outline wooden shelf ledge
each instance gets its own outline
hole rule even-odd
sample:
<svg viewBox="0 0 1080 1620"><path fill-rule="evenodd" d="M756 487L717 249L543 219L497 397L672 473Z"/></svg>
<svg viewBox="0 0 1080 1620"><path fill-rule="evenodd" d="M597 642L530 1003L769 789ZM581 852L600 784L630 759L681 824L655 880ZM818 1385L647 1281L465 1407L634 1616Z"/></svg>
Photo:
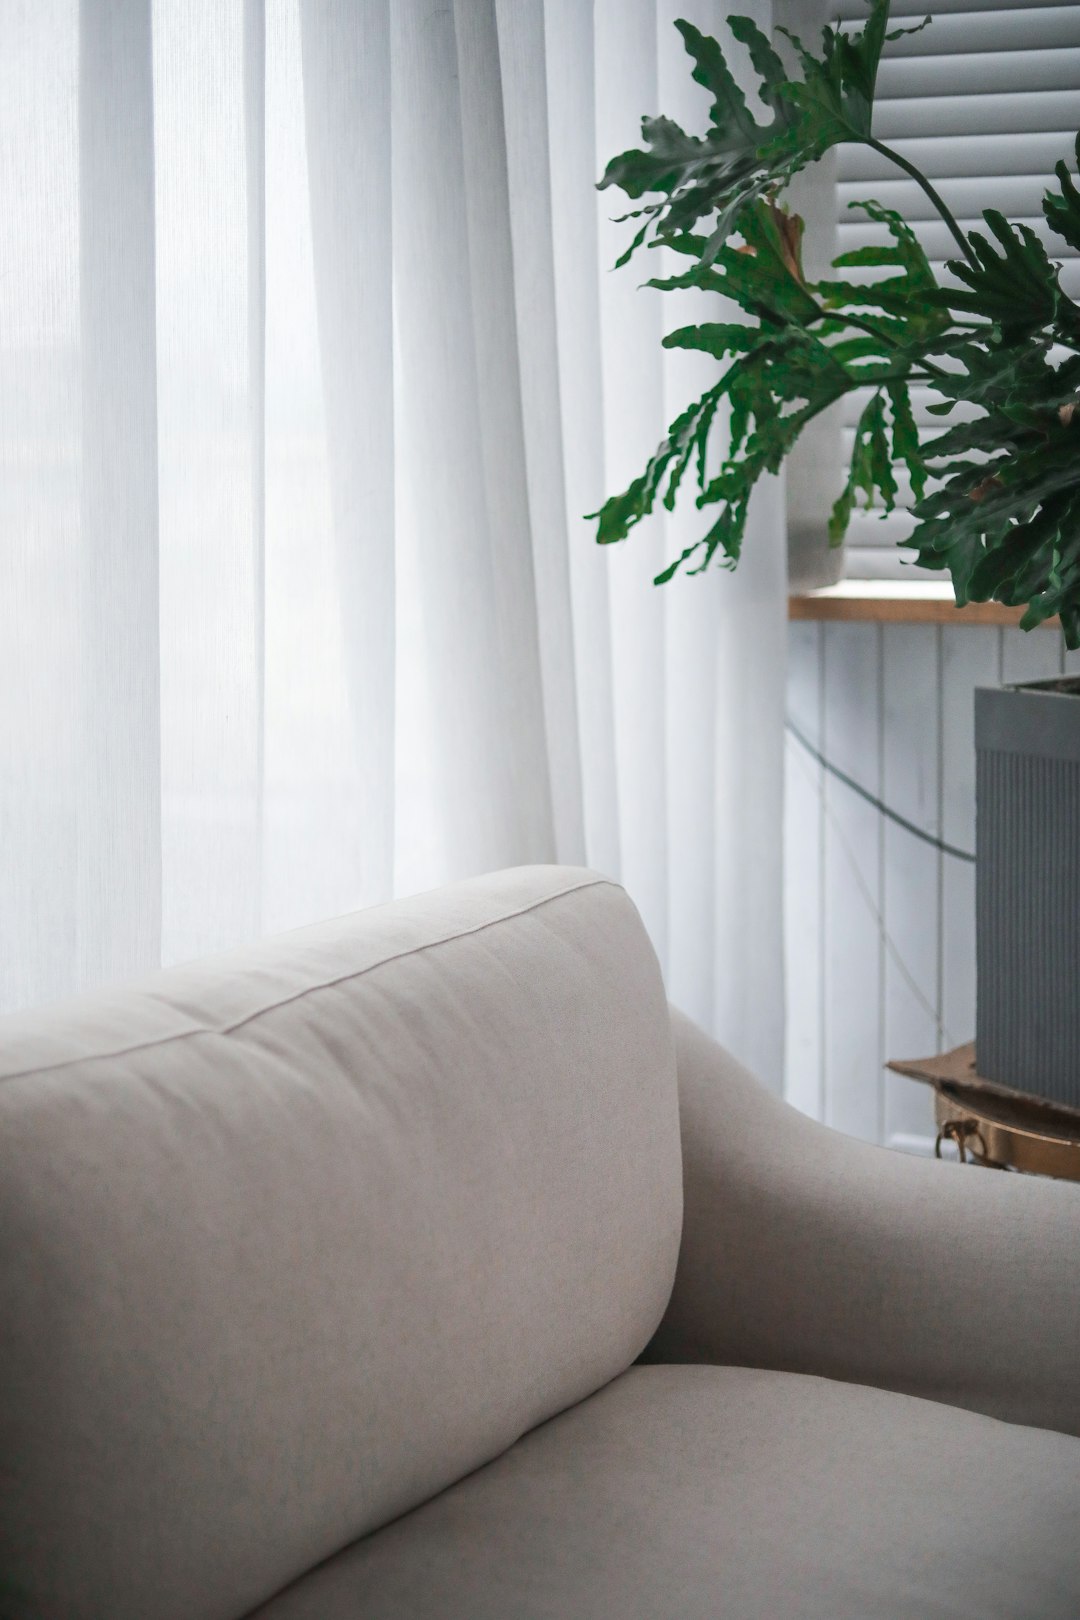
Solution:
<svg viewBox="0 0 1080 1620"><path fill-rule="evenodd" d="M789 598L789 619L833 622L914 623L962 626L1018 626L1024 609L1005 606L995 602L969 604L962 609L956 608L951 585L944 582L869 581L847 580L837 585ZM1039 627L1059 630L1059 621L1054 617Z"/></svg>

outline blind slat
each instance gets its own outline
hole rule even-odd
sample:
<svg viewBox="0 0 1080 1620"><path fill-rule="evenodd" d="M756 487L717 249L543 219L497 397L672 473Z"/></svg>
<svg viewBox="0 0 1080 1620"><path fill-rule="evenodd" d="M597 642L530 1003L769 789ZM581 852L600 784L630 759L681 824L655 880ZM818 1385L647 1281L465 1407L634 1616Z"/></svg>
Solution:
<svg viewBox="0 0 1080 1620"><path fill-rule="evenodd" d="M951 15L1017 9L1017 0L934 0L930 5L927 0L893 0L890 17L897 21L919 21L930 10L936 15ZM830 13L833 20L860 22L865 21L867 14L866 0L834 0ZM1067 8L1076 4L1078 0L1041 0L1041 9Z"/></svg>
<svg viewBox="0 0 1080 1620"><path fill-rule="evenodd" d="M890 100L910 97L937 96L952 98L981 93L1063 91L1075 93L1080 81L1080 50L1065 48L1048 50L1021 49L1005 52L971 52L966 56L946 55L892 59L885 57L879 67L876 105L880 108Z"/></svg>
<svg viewBox="0 0 1080 1620"><path fill-rule="evenodd" d="M1075 130L1046 133L923 138L893 142L896 151L915 165L931 180L967 176L1044 174L1049 179L1055 165L1061 159L1075 163L1074 151ZM838 149L838 175L841 180L876 181L896 178L897 168L889 159L866 147L845 144Z"/></svg>
<svg viewBox="0 0 1080 1620"><path fill-rule="evenodd" d="M943 14L932 3L926 8L935 18L930 26L917 32L909 32L888 44L889 54L893 59L946 54L968 54L975 44L980 52L1069 47L1080 45L1080 6L1017 6L957 14Z"/></svg>
<svg viewBox="0 0 1080 1620"><path fill-rule="evenodd" d="M974 176L959 179L940 179L935 185L944 202L957 217L976 219L987 208L996 208L1013 219L1041 217L1042 199L1052 183L1050 175ZM851 202L871 197L884 206L897 210L910 222L937 220L940 216L921 187L905 178L874 181L872 189L864 182L841 182L838 186L838 217L842 225L858 223L859 215L848 207Z"/></svg>
<svg viewBox="0 0 1080 1620"><path fill-rule="evenodd" d="M912 227L918 240L932 263L960 258L960 250L943 221L914 221ZM887 245L892 239L886 229L873 223L849 224L847 219L842 217L838 230L839 251L844 252L868 245ZM1053 261L1076 260L1079 256L1077 250L1052 233L1047 222L1041 216L1024 219L1012 214L1011 219L1016 223L1024 223L1043 243ZM957 221L965 232L975 228L985 237L991 237L988 228L980 218L961 218Z"/></svg>
<svg viewBox="0 0 1080 1620"><path fill-rule="evenodd" d="M1058 132L1080 121L1080 94L1072 89L1040 92L1023 91L1005 94L975 94L947 97L912 97L900 100L879 99L875 107L873 130L878 139L890 141L900 138L917 138L932 128L936 136L979 136L991 131L997 134L1010 133Z"/></svg>

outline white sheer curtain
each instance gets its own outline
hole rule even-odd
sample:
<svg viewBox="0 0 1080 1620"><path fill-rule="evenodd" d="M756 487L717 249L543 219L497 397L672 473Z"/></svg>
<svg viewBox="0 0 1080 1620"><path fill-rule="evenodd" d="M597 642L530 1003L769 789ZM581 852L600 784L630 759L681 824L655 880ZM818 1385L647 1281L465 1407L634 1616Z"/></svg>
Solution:
<svg viewBox="0 0 1080 1620"><path fill-rule="evenodd" d="M741 569L654 590L650 577L700 518L691 508L660 519L625 548L598 550L582 515L638 470L673 412L708 373L696 356L663 354L660 334L693 313L637 288L640 271L607 272L625 237L593 183L609 155L637 141L640 114L662 108L697 125L707 114L671 24L677 14L718 30L724 6L664 0L207 0L0 0L0 1003L25 1004L475 871L523 861L585 861L622 878L640 905L678 1000L777 1084L782 1044L780 827L785 525L779 484L761 493ZM768 26L769 1L742 4Z"/></svg>

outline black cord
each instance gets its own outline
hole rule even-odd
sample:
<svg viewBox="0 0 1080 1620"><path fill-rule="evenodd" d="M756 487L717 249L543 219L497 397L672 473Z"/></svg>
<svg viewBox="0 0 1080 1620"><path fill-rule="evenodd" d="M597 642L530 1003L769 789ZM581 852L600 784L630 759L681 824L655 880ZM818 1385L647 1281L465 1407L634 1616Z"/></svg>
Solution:
<svg viewBox="0 0 1080 1620"><path fill-rule="evenodd" d="M974 854L951 845L930 834L892 809L825 757L805 736L788 717L785 721L786 728L805 750L827 771L880 812L884 816L927 844L957 859L970 863L976 862Z"/></svg>

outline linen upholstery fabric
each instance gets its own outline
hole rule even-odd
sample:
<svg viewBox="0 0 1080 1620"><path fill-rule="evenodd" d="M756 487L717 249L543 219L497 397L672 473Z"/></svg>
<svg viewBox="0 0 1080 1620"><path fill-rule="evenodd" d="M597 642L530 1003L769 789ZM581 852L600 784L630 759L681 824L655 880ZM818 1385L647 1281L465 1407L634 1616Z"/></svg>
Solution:
<svg viewBox="0 0 1080 1620"><path fill-rule="evenodd" d="M254 1620L1074 1620L1080 1612L1080 1564L1075 1547L1080 1441L884 1392L816 1378L749 1368L635 1367L594 1396L520 1440L510 1452L434 1500L343 1553L259 1611Z"/></svg>
<svg viewBox="0 0 1080 1620"><path fill-rule="evenodd" d="M524 1432L623 1372L655 1331L673 1281L682 1210L672 1037L658 966L633 906L618 887L571 868L515 870L289 935L208 963L170 970L144 985L0 1024L0 1572L37 1620L234 1620L324 1558L495 1457Z"/></svg>
<svg viewBox="0 0 1080 1620"><path fill-rule="evenodd" d="M767 1093L749 1073L684 1017L674 1013L686 1190L684 1228L675 1290L649 1359L734 1363L820 1374L908 1393L1022 1423L1080 1436L1080 1281L1077 1268L1080 1186L920 1159L854 1140L821 1126ZM1074 1503L1080 1516L1080 1465Z"/></svg>

